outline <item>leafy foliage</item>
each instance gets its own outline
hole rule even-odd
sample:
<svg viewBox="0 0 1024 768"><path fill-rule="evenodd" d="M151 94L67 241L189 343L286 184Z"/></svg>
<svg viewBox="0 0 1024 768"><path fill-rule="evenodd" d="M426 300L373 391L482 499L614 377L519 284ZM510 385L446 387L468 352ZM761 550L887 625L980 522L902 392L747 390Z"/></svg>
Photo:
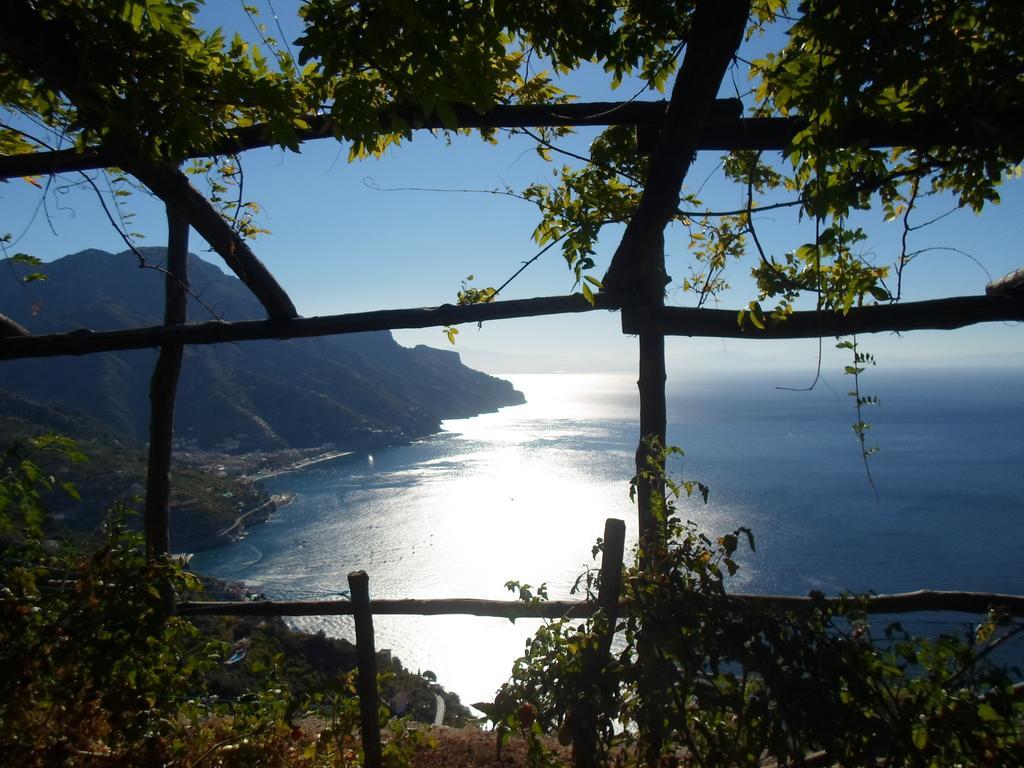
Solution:
<svg viewBox="0 0 1024 768"><path fill-rule="evenodd" d="M69 765L197 765L207 759L220 766L318 766L359 764L361 750L357 736L358 710L350 671L338 669L328 680L301 661L309 654L286 657L280 642L295 642L294 633L272 634L254 644L246 683L225 700L212 693L226 682L224 662L232 647L208 621L204 633L189 620L173 615L173 601L201 588L200 582L171 559L146 560L139 536L128 529L123 507L111 513L100 548L88 554L43 538L42 491L58 482L40 471L33 455L24 451L7 453L0 471L0 521L17 536L0 540L0 752L6 763L30 766ZM425 735L392 718L386 706L380 716L392 734L384 749L387 766L405 766L413 752L429 745ZM79 455L66 438L36 439L34 447ZM395 660L387 666L391 677L413 677ZM323 653L336 661L340 658L330 642L320 637ZM300 716L314 717L314 726L307 733L298 723ZM416 687L405 678L402 689Z"/></svg>
<svg viewBox="0 0 1024 768"><path fill-rule="evenodd" d="M193 696L200 673L213 662L192 626L170 615L164 588L185 591L196 583L167 562L146 562L120 518L110 521L105 544L91 556L62 551L52 554L31 536L20 545L6 548L2 555L3 585L0 624L0 696L0 753L22 765L78 763L93 752L117 757L124 764L154 762L185 750L183 723L199 716Z"/></svg>
<svg viewBox="0 0 1024 768"><path fill-rule="evenodd" d="M16 13L12 10L0 68L0 98L7 107L42 117L47 125L73 138L79 147L112 141L126 141L144 156L177 160L192 152L213 148L229 129L259 121L272 124L271 132L283 143L294 143L295 121L313 107L288 57L281 54L272 65L262 53L237 37L227 42L219 30L203 34L193 25L199 3L188 0L153 2L146 0L44 0ZM23 44L33 39L46 39L49 53L27 49ZM117 55L95 55L92 51L117 52ZM14 36L24 35L20 45Z"/></svg>
<svg viewBox="0 0 1024 768"><path fill-rule="evenodd" d="M993 109L1020 104L1024 86L1009 64L1024 57L1024 32L1012 21L1014 4L1005 2L961 3L942 0L915 0L894 5L881 12L862 5L807 6L789 32L790 44L777 55L769 55L754 65L762 111L805 115L810 126L794 140L792 153L797 179L810 179L825 159L835 161L829 182L818 196L817 212L845 213L847 206L861 207L876 189L888 205L900 196L899 186L914 177L931 176L935 188L953 190L964 204L979 210L986 201L999 200L994 189L1010 159L1021 151L1016 136L988 118ZM831 156L834 132L853 119L878 117L905 123L917 116L942 114L964 136L964 147L924 150L896 149L892 154L853 148Z"/></svg>
<svg viewBox="0 0 1024 768"><path fill-rule="evenodd" d="M44 453L55 455L73 462L85 462L86 458L69 438L53 434L44 434L5 448L0 460L0 535L16 535L20 537L40 537L43 530L43 495L60 489L74 499L80 497L76 488L71 482L58 482L54 476L43 471L32 454Z"/></svg>

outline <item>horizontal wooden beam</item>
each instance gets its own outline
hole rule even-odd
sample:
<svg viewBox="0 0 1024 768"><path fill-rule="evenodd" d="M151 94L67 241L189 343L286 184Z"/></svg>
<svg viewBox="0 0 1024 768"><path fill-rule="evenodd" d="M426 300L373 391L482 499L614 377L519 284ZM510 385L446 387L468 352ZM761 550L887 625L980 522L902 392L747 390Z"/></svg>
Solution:
<svg viewBox="0 0 1024 768"><path fill-rule="evenodd" d="M930 329L950 330L985 322L1024 321L1024 298L991 295L950 298L853 308L846 314L830 311L796 311L784 321L760 330L748 320L742 327L738 321L738 311L671 307L654 310L643 308L626 309L622 314L622 331L627 334L655 333L672 336L709 337L750 339L793 339L841 336L859 333L893 332Z"/></svg>
<svg viewBox="0 0 1024 768"><path fill-rule="evenodd" d="M639 299L632 295L598 294L593 306L580 294L546 297L461 306L447 304L436 307L388 310L295 319L188 324L109 331L78 330L59 334L0 337L0 360L74 355L157 347L166 343L209 344L267 339L305 338L371 331L434 327L507 319L621 309L623 333L631 334L647 332L696 337L769 339L812 338L860 333L930 329L953 329L979 323L1024 320L1024 298L997 296L962 297L852 309L847 315L825 312L795 312L786 323L763 330L738 325L736 310L669 308L653 311L636 307Z"/></svg>
<svg viewBox="0 0 1024 768"><path fill-rule="evenodd" d="M667 108L667 100L650 102L582 102L563 104L519 105L499 106L481 113L460 105L453 105L457 126L463 128L502 128L569 127L622 125L660 125ZM63 150L0 156L0 179L121 166L130 161L117 149L100 147L82 150ZM274 145L266 125L254 125L234 130L212 150L195 153L189 157L204 157L233 154ZM395 108L381 115L380 122L383 130L390 130L396 118L417 129L436 130L446 127L436 115L425 117L408 109ZM334 137L331 117L327 115L312 115L305 118L308 128L296 130L296 139L300 142ZM743 104L737 99L719 99L714 106L713 118L723 123L740 119Z"/></svg>
<svg viewBox="0 0 1024 768"><path fill-rule="evenodd" d="M478 113L464 107L455 107L457 126L467 128L524 128L528 127L633 125L659 126L667 108L667 101L649 102L585 102L549 105L509 105ZM987 146L998 142L999 135L975 133L940 115L922 115L899 123L870 119L854 120L834 132L832 140L837 145L857 144L873 147ZM786 149L794 136L808 125L802 118L742 118L738 100L721 98L715 104L714 110L697 143L698 150L724 151L750 149L769 151ZM127 157L118 149L98 147L80 150L60 150L0 156L0 180L20 177L124 166L137 158ZM222 156L275 145L265 126L256 125L235 130L212 150L197 152L188 157ZM329 116L308 116L309 128L297 131L296 139L300 142L333 137ZM408 110L395 109L382 118L382 126L390 126L392 116L399 116L415 128L435 130L445 127L437 117L416 119ZM977 124L1007 126L1019 125L1024 117L1024 108L1013 108L994 113Z"/></svg>
<svg viewBox="0 0 1024 768"><path fill-rule="evenodd" d="M596 602L568 601L546 601L530 604L521 602L464 598L448 599L380 599L371 601L371 612L376 615L465 615L506 618L584 618L594 614L598 608ZM994 609L1016 616L1024 616L1024 596L995 593L920 590L915 592L870 596L863 601L863 607L870 614L880 615L919 612L951 612L982 614ZM290 616L353 615L353 604L346 600L316 601L183 602L176 607L181 616L211 615ZM857 599L848 597L818 598L794 596L736 594L728 596L722 605L742 608L761 609L798 610L821 604L839 608L862 605ZM705 597L693 596L692 601L708 601ZM628 611L630 603L622 602L621 608Z"/></svg>
<svg viewBox="0 0 1024 768"><path fill-rule="evenodd" d="M466 598L428 600L410 599L379 599L370 601L373 615L465 615L506 618L557 618L563 616L584 618L596 612L596 604L572 601L548 601L531 605L518 601L487 600ZM236 602L184 602L177 605L177 613L182 616L211 615L286 616L354 615L352 603L347 600L307 601L258 601Z"/></svg>
<svg viewBox="0 0 1024 768"><path fill-rule="evenodd" d="M81 330L42 336L0 338L0 359L76 355L154 347L170 342L190 344L208 344L266 339L289 339L395 329L438 327L466 323L515 318L586 312L598 309L618 309L636 300L634 296L618 298L599 294L593 306L579 293L567 296L546 297L461 306L447 304L436 307L377 311L308 318L155 326L143 328L111 331Z"/></svg>

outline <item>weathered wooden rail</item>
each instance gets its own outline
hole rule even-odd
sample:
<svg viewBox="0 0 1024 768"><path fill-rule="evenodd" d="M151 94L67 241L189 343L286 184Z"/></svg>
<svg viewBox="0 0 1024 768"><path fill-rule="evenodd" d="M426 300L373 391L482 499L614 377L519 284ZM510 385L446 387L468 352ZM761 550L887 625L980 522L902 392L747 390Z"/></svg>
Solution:
<svg viewBox="0 0 1024 768"><path fill-rule="evenodd" d="M442 599L378 599L369 601L372 614L418 616L465 615L514 619L590 618L599 608L597 603L582 601L553 600L531 604L515 601L462 598ZM1024 617L1024 596L1008 594L961 591L918 590L912 592L882 595L868 595L862 602L867 613L878 615L930 611L956 612L976 614L985 612L990 606L997 605L1011 615ZM355 615L355 608L350 600L311 601L267 601L230 602L194 601L179 603L177 609L179 615L300 616ZM737 607L791 610L817 605L840 607L852 605L855 598L843 597L812 598L799 596L744 594L737 593L729 596L727 604ZM619 609L629 609L630 602L620 601ZM694 604L703 599L694 595Z"/></svg>

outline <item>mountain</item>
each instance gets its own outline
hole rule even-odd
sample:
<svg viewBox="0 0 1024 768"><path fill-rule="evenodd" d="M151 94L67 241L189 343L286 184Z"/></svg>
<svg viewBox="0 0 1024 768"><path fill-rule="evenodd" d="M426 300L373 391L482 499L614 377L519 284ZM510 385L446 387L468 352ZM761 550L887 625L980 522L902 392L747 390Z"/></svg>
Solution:
<svg viewBox="0 0 1024 768"><path fill-rule="evenodd" d="M420 346L409 349L398 345L388 331L307 339L259 341L186 347L178 393L174 436L181 447L206 450L241 451L312 447L331 444L343 449L382 445L436 432L442 419L465 417L525 401L509 382L464 367L457 353ZM161 324L163 312L163 273L139 267L134 254L87 250L44 265L47 280L23 283L19 277L25 268L0 259L0 311L38 334L86 328L104 330ZM148 390L157 350L136 350L75 357L0 362L0 388L37 400L56 401L89 414L121 433L146 440L149 420ZM264 309L239 280L190 253L189 276L194 298L189 299L189 319L199 321L210 319L211 308L224 321L263 319ZM148 263L161 265L166 251L161 248L142 249Z"/></svg>

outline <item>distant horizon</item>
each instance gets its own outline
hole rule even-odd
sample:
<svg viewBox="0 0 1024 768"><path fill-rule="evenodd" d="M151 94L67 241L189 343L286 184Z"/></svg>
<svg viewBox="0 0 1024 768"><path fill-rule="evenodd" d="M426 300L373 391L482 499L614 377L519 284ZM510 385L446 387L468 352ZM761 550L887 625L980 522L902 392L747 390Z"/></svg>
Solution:
<svg viewBox="0 0 1024 768"><path fill-rule="evenodd" d="M450 348L443 339L430 344L418 338L407 340L402 330L392 331L399 344L422 344L459 353L463 363L470 367L495 376L506 374L607 374L638 375L638 361L634 360L615 365L607 363L591 367L585 356L570 360L510 354L478 347L456 345ZM866 379L889 373L921 371L1024 371L1024 341L1012 350L996 353L966 353L941 357L908 357L895 352L891 342L875 345L870 337L860 337L859 341L865 350L885 349L885 353L875 352L879 364L864 373ZM773 359L769 356L757 357L742 353L704 360L698 363L675 362L682 354L672 355L672 347L679 342L670 339L667 366L667 377L699 375L703 377L741 376L759 372L806 377L810 381L817 371L817 360L806 356L803 361L794 361L789 355ZM844 359L831 347L835 340L825 338L821 373L827 378L838 380L843 378ZM785 344L793 342L762 341L745 344ZM720 341L716 339L704 339L700 341Z"/></svg>

